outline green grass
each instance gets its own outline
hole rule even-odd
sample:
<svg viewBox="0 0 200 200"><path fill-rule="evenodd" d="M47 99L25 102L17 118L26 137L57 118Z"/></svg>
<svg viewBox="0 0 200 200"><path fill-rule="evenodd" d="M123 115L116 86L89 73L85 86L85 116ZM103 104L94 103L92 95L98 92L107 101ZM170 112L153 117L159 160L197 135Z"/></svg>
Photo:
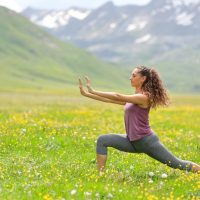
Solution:
<svg viewBox="0 0 200 200"><path fill-rule="evenodd" d="M119 199L198 199L200 196L200 179L197 175L183 171L172 169L143 154L132 154L126 153L110 148L107 164L107 170L103 176L99 176L96 170L95 150L96 140L99 135L112 132L117 133L124 133L123 114L123 106L102 103L89 100L83 97L74 97L59 95L37 94L0 93L0 154L0 199ZM156 132L162 142L178 157L200 163L199 150L200 98L200 96L174 96L172 99L172 105L168 108L155 110L151 112L150 119L153 130ZM153 183L149 183L148 172L154 172ZM160 178L163 173L168 174L166 179ZM77 192L73 196L71 193L73 190Z"/></svg>

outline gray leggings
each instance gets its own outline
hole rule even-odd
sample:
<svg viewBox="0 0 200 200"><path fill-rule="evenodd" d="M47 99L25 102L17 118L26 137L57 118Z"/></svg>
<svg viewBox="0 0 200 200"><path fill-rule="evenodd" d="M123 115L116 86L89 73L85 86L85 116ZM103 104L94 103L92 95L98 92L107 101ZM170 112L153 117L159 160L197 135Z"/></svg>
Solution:
<svg viewBox="0 0 200 200"><path fill-rule="evenodd" d="M97 141L97 143L96 150L97 154L107 155L107 147L112 147L121 151L133 153L144 153L157 160L162 163L167 164L169 167L176 168L183 170L191 171L192 167L192 163L193 162L189 161L182 160L176 157L160 142L158 137L154 132L152 135L143 137L143 138L136 141L131 141L127 138L126 134L110 134L100 135Z"/></svg>

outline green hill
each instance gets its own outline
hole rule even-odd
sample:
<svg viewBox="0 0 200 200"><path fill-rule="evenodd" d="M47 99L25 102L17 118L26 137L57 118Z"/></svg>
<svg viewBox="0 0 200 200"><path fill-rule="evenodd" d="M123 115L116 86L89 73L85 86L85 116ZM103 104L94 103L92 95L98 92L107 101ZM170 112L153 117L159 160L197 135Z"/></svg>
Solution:
<svg viewBox="0 0 200 200"><path fill-rule="evenodd" d="M200 81L199 77L200 73L200 69L199 65L200 61L199 59L200 55L200 49L198 44L188 44L184 49L171 51L158 59L152 60L152 63L159 68L170 90L179 92L188 93L195 93L199 94L200 92Z"/></svg>
<svg viewBox="0 0 200 200"><path fill-rule="evenodd" d="M12 11L2 7L0 7L0 67L1 71L0 76L0 91L49 91L58 92L63 91L76 94L78 82L77 77L87 75L91 78L93 84L101 88L123 89L127 90L129 86L129 71L113 65L104 63L92 55L71 45L62 42L47 33L20 15Z"/></svg>
<svg viewBox="0 0 200 200"><path fill-rule="evenodd" d="M185 41L185 44L183 48L177 48L173 50L167 51L164 54L162 48L166 46L165 42L161 40L159 43L151 44L140 44L140 51L136 52L132 52L128 55L122 59L126 62L120 64L128 67L133 65L137 65L137 63L142 63L148 66L152 66L158 70L165 81L165 85L166 84L170 91L181 93L195 93L200 94L200 81L199 77L200 73L200 58L199 60L200 54L200 44L199 40L191 40ZM135 51L137 51L137 47L135 47ZM131 58L130 54L133 56Z"/></svg>

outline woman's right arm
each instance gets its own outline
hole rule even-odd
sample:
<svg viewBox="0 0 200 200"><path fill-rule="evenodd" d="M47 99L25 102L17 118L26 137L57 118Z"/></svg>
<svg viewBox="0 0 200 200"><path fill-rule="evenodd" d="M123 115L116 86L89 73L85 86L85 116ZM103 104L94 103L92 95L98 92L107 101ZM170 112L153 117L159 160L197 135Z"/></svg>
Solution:
<svg viewBox="0 0 200 200"><path fill-rule="evenodd" d="M112 103L116 104L125 105L126 102L119 101L107 99L107 98L102 97L92 94L88 92L85 92L83 88L81 79L79 79L79 84L80 92L83 96L91 98L97 100L108 103Z"/></svg>
<svg viewBox="0 0 200 200"><path fill-rule="evenodd" d="M89 93L86 93L84 96L97 100L104 102L117 104L124 105L125 105L126 102L112 100L102 97Z"/></svg>

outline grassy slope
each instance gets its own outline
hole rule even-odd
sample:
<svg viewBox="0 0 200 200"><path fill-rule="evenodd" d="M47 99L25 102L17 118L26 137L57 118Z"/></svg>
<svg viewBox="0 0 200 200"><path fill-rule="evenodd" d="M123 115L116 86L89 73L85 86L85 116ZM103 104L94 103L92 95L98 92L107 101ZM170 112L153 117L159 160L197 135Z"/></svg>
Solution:
<svg viewBox="0 0 200 200"><path fill-rule="evenodd" d="M187 47L182 50L178 50L172 51L166 54L162 57L156 60L152 61L153 64L159 68L160 72L162 73L163 77L166 81L169 88L174 91L181 92L200 93L200 81L199 77L200 71L199 65L200 59L199 61L200 52L198 48L196 47L199 45L191 44L191 46Z"/></svg>
<svg viewBox="0 0 200 200"><path fill-rule="evenodd" d="M187 92L188 93L200 93L200 80L199 78L200 70L199 66L200 62L200 45L198 40L185 44L185 48L172 50L166 52L162 54L163 49L165 46L164 42L161 40L159 43L151 45L149 44L141 44L137 47L135 45L133 53L126 55L123 60L125 61L124 65L128 67L134 65L141 64L149 66L152 66L158 70L162 76L168 88L172 91L183 93ZM141 50L137 51L137 48Z"/></svg>
<svg viewBox="0 0 200 200"><path fill-rule="evenodd" d="M7 9L0 7L0 67L1 71L0 78L0 90L8 91L19 90L26 91L31 90L66 90L67 87L72 93L77 86L77 78L86 74L92 78L94 84L100 87L113 88L125 88L129 85L127 80L129 75L126 71L118 67L104 63L92 55L69 44L65 44L31 23L23 17Z"/></svg>

